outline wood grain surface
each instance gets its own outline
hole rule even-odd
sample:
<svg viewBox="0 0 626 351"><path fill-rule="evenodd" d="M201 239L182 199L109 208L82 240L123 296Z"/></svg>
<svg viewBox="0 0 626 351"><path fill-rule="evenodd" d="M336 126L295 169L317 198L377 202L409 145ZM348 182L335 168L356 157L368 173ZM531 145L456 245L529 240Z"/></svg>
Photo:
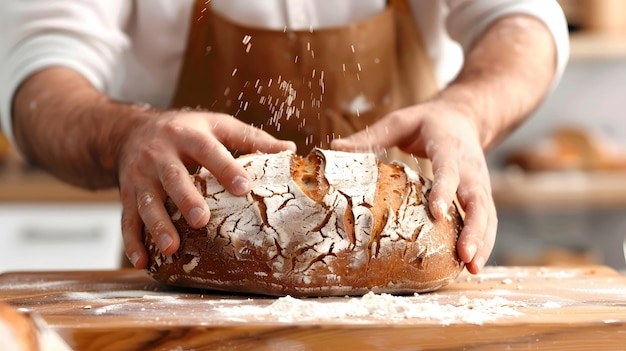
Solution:
<svg viewBox="0 0 626 351"><path fill-rule="evenodd" d="M141 271L59 272L7 273L0 276L0 298L15 308L38 315L76 351L164 350L169 351L196 350L460 350L626 350L626 278L604 265L580 268L488 267L479 275L462 274L455 283L434 293L397 297L381 295L358 297L301 299L235 295L205 291L176 289L159 284Z"/></svg>

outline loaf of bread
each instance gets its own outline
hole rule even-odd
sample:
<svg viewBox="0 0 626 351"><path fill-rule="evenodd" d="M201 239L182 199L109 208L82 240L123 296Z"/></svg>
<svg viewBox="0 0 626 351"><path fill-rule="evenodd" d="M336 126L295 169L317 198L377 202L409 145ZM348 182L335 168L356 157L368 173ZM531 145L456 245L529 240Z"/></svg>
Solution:
<svg viewBox="0 0 626 351"><path fill-rule="evenodd" d="M203 229L191 229L176 207L168 200L166 207L181 237L181 246L175 254L167 256L161 255L149 232L144 230L144 240L150 256L147 271L158 281L179 286L258 294L304 296L359 295L369 292L406 293L433 291L455 279L464 267L456 252L456 242L462 227L462 218L453 206L443 221L434 220L426 206L431 182L401 163L382 164L372 153L352 153L315 149L307 156L302 157L290 152L245 155L236 159L249 173L254 181L249 195L239 197L229 194L205 168L191 176L198 190L205 198L211 211L211 220Z"/></svg>
<svg viewBox="0 0 626 351"><path fill-rule="evenodd" d="M533 144L510 152L506 159L507 165L513 165L530 172L561 171L626 171L626 150L618 146L596 131L576 126L563 126L557 128L548 136Z"/></svg>
<svg viewBox="0 0 626 351"><path fill-rule="evenodd" d="M0 350L31 351L39 351L39 345L37 335L37 330L34 322L26 315L17 311L10 306L0 302Z"/></svg>
<svg viewBox="0 0 626 351"><path fill-rule="evenodd" d="M11 306L0 301L0 351L71 351L71 349L63 339L53 330L47 327L42 319L36 315L28 312L22 312L15 309Z"/></svg>

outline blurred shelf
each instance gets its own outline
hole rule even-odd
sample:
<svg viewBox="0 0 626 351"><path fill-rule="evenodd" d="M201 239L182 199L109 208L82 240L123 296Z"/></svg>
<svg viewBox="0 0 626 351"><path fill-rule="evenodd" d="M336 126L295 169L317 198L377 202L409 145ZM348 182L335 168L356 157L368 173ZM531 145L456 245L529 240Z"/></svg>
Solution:
<svg viewBox="0 0 626 351"><path fill-rule="evenodd" d="M0 164L0 203L67 203L71 202L86 203L112 203L119 202L119 194L117 189L113 189L100 191L92 191L76 187L63 182L40 170L30 168L22 164L11 162L4 162Z"/></svg>
<svg viewBox="0 0 626 351"><path fill-rule="evenodd" d="M494 171L491 176L494 201L498 209L507 210L546 210L561 211L587 209L591 210L602 209L626 209L626 172L596 172L592 173L576 172L560 172L526 173L519 171Z"/></svg>
<svg viewBox="0 0 626 351"><path fill-rule="evenodd" d="M589 32L582 32L578 33L574 33L570 35L570 58L574 60L626 60L626 33L622 34L605 34Z"/></svg>

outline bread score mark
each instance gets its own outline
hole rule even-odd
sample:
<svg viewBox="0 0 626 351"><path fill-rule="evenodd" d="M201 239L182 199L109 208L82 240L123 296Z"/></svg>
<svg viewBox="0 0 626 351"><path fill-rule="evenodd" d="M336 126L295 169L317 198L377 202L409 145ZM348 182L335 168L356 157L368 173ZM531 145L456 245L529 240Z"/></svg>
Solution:
<svg viewBox="0 0 626 351"><path fill-rule="evenodd" d="M202 169L192 177L199 191L205 198L212 214L207 228L193 229L187 225L177 208L167 208L181 237L181 250L167 257L159 254L147 231L144 238L152 256L148 270L154 277L177 285L211 288L276 295L289 294L296 296L340 295L368 292L426 291L439 288L461 271L462 265L456 255L455 243L462 223L459 216L451 216L452 220L434 221L426 204L431 182L401 163L382 164L373 154L356 154L317 149L304 158L290 152L241 156L238 160L250 174L254 185L247 196L234 196L228 193L207 170Z"/></svg>
<svg viewBox="0 0 626 351"><path fill-rule="evenodd" d="M367 248L368 250L368 257L371 259L379 255L383 231L390 217L390 213L395 214L394 219L397 219L397 214L399 209L403 202L405 194L401 189L406 189L409 185L405 174L400 172L400 167L397 165L389 165L381 162L377 162L378 170L378 177L375 197L373 206L369 207L374 219L374 223ZM388 179L390 182L381 182L380 179Z"/></svg>

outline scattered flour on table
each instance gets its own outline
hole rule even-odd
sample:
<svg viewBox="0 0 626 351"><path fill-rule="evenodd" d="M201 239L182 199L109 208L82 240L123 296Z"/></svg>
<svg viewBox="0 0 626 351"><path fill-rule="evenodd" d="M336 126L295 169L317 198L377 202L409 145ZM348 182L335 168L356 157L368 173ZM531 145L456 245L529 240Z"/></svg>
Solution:
<svg viewBox="0 0 626 351"><path fill-rule="evenodd" d="M464 322L472 324L482 324L487 321L492 321L505 316L518 316L522 314L515 308L525 306L525 304L508 300L501 297L496 297L489 299L460 297L456 303L449 303L443 304L418 295L410 296L395 296L388 294L375 294L371 292L359 298L348 298L344 301L327 301L323 302L305 299L298 299L288 296L279 298L268 307L246 306L221 307L217 310L232 317L253 315L258 316L270 316L278 318L281 322L339 319L357 319L362 318L391 321L398 321L410 319L435 320L447 325L454 322Z"/></svg>

